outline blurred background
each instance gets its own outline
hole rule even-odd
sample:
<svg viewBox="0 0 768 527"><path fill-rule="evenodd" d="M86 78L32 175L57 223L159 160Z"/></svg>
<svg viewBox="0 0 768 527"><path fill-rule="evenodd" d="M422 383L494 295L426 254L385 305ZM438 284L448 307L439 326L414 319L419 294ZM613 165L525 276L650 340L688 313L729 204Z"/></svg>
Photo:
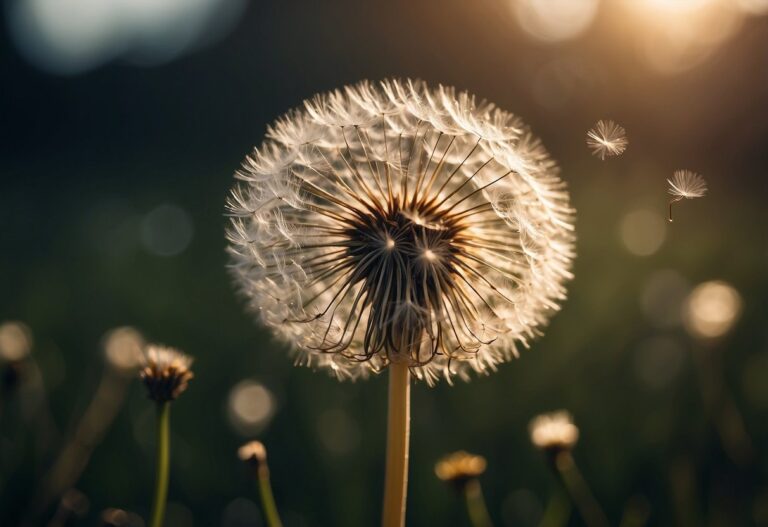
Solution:
<svg viewBox="0 0 768 527"><path fill-rule="evenodd" d="M523 117L559 162L577 210L578 256L568 301L534 347L493 375L453 386L414 386L408 525L469 525L461 501L433 473L436 459L460 448L484 455L489 463L481 482L495 525L537 526L556 486L542 455L529 443L528 421L538 413L566 408L582 432L573 455L614 526L628 516L654 525L713 526L768 525L768 218L768 0L377 0L373 1L121 0L3 0L0 43L0 321L22 321L31 331L31 354L24 358L24 329L8 325L0 338L4 375L0 414L0 525L45 525L64 510L77 509L78 525L98 525L103 510L116 507L147 517L154 475L153 407L119 350L106 351L105 333L118 326L134 326L149 340L177 346L195 357L195 380L173 408L172 472L167 526L263 526L254 485L235 451L245 440L259 438L268 447L274 490L287 527L377 525L383 481L386 377L347 384L293 365L283 349L244 312L225 270L224 203L235 169L275 118L313 94L366 78L415 77L472 91ZM630 143L625 155L600 162L585 146L585 133L597 120L609 118L626 127ZM666 222L666 178L681 167L702 173L710 185L707 197L677 205L675 223ZM80 495L51 484L56 475Z"/></svg>

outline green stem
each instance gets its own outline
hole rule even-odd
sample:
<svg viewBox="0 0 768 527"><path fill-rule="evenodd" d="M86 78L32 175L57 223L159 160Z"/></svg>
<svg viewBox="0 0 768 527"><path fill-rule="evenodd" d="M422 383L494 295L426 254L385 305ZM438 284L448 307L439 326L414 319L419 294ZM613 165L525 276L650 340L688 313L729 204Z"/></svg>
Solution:
<svg viewBox="0 0 768 527"><path fill-rule="evenodd" d="M164 516L168 490L169 476L170 446L170 401L157 404L156 457L157 457L156 474L156 481L153 506L150 527L162 527Z"/></svg>
<svg viewBox="0 0 768 527"><path fill-rule="evenodd" d="M259 489L263 510L266 521L268 527L282 527L282 525L274 498L270 482L269 470L265 459L259 466L257 470Z"/></svg>
<svg viewBox="0 0 768 527"><path fill-rule="evenodd" d="M492 527L492 523L486 506L479 480L473 478L468 481L464 488L465 499L467 508L471 523L475 527Z"/></svg>
<svg viewBox="0 0 768 527"><path fill-rule="evenodd" d="M609 523L605 515L600 506L592 494L586 482L578 469L570 452L565 451L558 454L554 462L556 468L567 491L580 514L585 524L589 527L608 527Z"/></svg>

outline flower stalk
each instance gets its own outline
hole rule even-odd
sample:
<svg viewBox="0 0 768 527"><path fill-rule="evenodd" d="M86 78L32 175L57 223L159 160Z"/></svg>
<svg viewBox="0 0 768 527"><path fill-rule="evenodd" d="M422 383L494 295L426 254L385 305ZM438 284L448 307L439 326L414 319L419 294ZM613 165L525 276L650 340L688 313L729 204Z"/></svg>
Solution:
<svg viewBox="0 0 768 527"><path fill-rule="evenodd" d="M468 514L473 527L492 527L492 524L483 495L479 479L473 478L467 481L464 487L464 493Z"/></svg>
<svg viewBox="0 0 768 527"><path fill-rule="evenodd" d="M570 497L587 527L608 527L609 523L605 515L600 506L594 497L588 485L581 474L570 451L565 450L557 453L552 463Z"/></svg>
<svg viewBox="0 0 768 527"><path fill-rule="evenodd" d="M408 472L410 424L410 374L408 362L392 362L389 368L388 414L385 483L382 522L382 527L402 527L405 523L405 514Z"/></svg>
<svg viewBox="0 0 768 527"><path fill-rule="evenodd" d="M162 527L164 517L168 491L169 477L170 451L170 401L157 402L156 435L156 480L150 527Z"/></svg>

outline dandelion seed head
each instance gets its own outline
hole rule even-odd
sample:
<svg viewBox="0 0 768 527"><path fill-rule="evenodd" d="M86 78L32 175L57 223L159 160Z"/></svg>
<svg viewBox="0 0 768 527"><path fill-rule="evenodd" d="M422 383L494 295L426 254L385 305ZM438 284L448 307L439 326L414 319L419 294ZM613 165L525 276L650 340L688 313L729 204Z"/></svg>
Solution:
<svg viewBox="0 0 768 527"><path fill-rule="evenodd" d="M685 199L691 199L703 197L707 191L707 184L703 177L695 172L688 170L678 170L674 172L672 179L667 179L669 186L668 191L673 197Z"/></svg>
<svg viewBox="0 0 768 527"><path fill-rule="evenodd" d="M469 480L480 476L485 472L487 465L486 459L482 456L471 454L465 451L458 451L444 457L437 462L435 466L435 474L440 480L460 486L464 484Z"/></svg>
<svg viewBox="0 0 768 527"><path fill-rule="evenodd" d="M231 274L250 307L279 338L293 345L297 364L326 369L340 378L357 378L381 371L392 361L408 361L414 376L433 384L439 377L467 379L470 371L486 373L516 355L518 347L538 335L564 298L574 252L573 209L555 163L518 118L467 93L444 87L433 89L415 81L386 81L379 84L364 82L312 98L269 126L266 141L243 162L226 208L231 220L227 232Z"/></svg>
<svg viewBox="0 0 768 527"><path fill-rule="evenodd" d="M186 390L189 382L194 376L190 369L193 359L177 349L153 344L147 347L143 358L140 376L148 392L149 398L159 403L175 400Z"/></svg>
<svg viewBox="0 0 768 527"><path fill-rule="evenodd" d="M529 425L529 430L531 441L535 447L544 450L553 451L571 450L577 442L579 437L579 431L573 422L572 416L566 411L561 411L539 415L532 420Z"/></svg>
<svg viewBox="0 0 768 527"><path fill-rule="evenodd" d="M593 154L603 160L607 157L617 156L623 153L626 149L628 145L628 141L625 129L621 126L611 120L599 120L592 129L588 130L586 142L588 146L593 152Z"/></svg>

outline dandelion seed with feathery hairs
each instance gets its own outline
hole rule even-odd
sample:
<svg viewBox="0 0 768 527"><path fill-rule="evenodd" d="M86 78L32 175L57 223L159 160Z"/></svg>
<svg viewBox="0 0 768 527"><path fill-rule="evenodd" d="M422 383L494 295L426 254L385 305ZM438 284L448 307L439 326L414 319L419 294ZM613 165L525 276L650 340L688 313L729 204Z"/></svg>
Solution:
<svg viewBox="0 0 768 527"><path fill-rule="evenodd" d="M672 179L667 180L669 186L668 192L672 197L669 203L668 221L673 222L672 210L673 204L684 199L693 199L703 197L708 190L706 182L702 176L692 171L686 170L678 170L674 172Z"/></svg>
<svg viewBox="0 0 768 527"><path fill-rule="evenodd" d="M468 94L441 87L433 91L420 82L387 81L377 85L365 82L306 101L303 108L289 112L268 129L266 142L245 159L228 203L231 273L260 320L296 350L299 363L327 368L340 378L363 377L383 369L392 361L406 361L416 376L432 383L439 377L465 377L469 370L484 373L517 354L518 344L527 345L565 297L564 283L570 276L574 237L569 197L554 162L518 118Z"/></svg>
<svg viewBox="0 0 768 527"><path fill-rule="evenodd" d="M600 120L596 124L587 134L587 145L593 152L593 154L603 160L607 157L620 155L625 151L628 145L625 128L610 120Z"/></svg>
<svg viewBox="0 0 768 527"><path fill-rule="evenodd" d="M573 255L573 215L567 191L554 162L519 119L489 103L450 88L431 89L419 81L385 81L377 85L365 82L313 98L276 121L262 146L244 160L228 203L230 268L238 286L261 321L294 348L298 363L330 370L339 378L359 378L386 369L390 370L383 526L403 526L408 456L410 373L432 385L439 377L467 379L470 371L486 373L517 354L517 347L537 335L564 298Z"/></svg>

